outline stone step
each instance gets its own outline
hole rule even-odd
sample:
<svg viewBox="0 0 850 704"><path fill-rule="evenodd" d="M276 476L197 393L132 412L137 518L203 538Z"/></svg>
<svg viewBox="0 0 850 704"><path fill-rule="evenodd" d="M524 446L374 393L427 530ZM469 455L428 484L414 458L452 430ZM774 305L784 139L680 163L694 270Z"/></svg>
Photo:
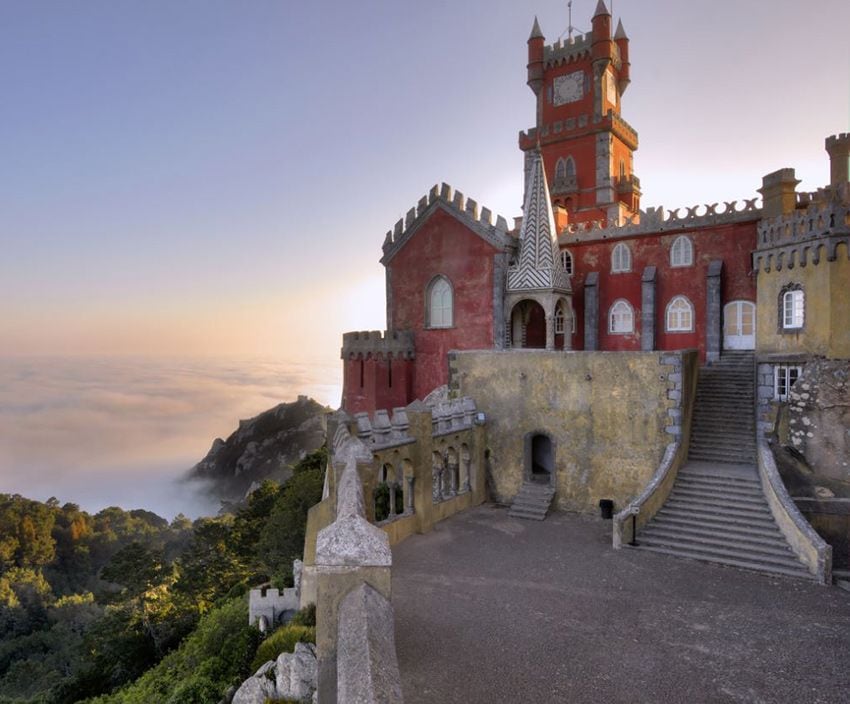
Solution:
<svg viewBox="0 0 850 704"><path fill-rule="evenodd" d="M800 564L784 567L752 560L712 555L693 551L678 549L672 549L640 545L636 549L668 555L676 557L686 558L756 571L804 579L813 579L812 575Z"/></svg>
<svg viewBox="0 0 850 704"><path fill-rule="evenodd" d="M741 508L728 506L722 502L710 502L698 500L671 498L665 503L665 507L680 509L701 515L724 516L735 518L750 518L755 519L762 518L772 522L772 514L767 506Z"/></svg>
<svg viewBox="0 0 850 704"><path fill-rule="evenodd" d="M508 516L533 520L543 520L548 511L555 493L554 489L550 486L526 481L516 495L508 512Z"/></svg>
<svg viewBox="0 0 850 704"><path fill-rule="evenodd" d="M796 558L788 545L783 540L766 538L758 539L749 539L745 537L725 534L709 534L658 526L654 526L639 533L638 540L649 538L656 544L666 543L672 546L716 548L723 550L733 550L753 556L777 557L796 561Z"/></svg>
<svg viewBox="0 0 850 704"><path fill-rule="evenodd" d="M710 505L718 504L744 508L754 507L761 508L765 506L765 501L762 495L742 494L733 492L713 491L705 491L698 488L688 488L677 484L670 495L670 499L680 499L696 501Z"/></svg>
<svg viewBox="0 0 850 704"><path fill-rule="evenodd" d="M742 452L738 449L722 450L708 450L694 449L692 446L689 450L688 459L694 461L723 463L730 464L738 464L742 462L750 462L754 463L756 457L753 451Z"/></svg>
<svg viewBox="0 0 850 704"><path fill-rule="evenodd" d="M745 483L737 484L717 482L704 482L685 477L678 479L675 486L676 490L682 489L692 493L700 492L702 495L727 496L731 496L745 498L753 498L763 502L763 495L760 488L757 484L753 486Z"/></svg>
<svg viewBox="0 0 850 704"><path fill-rule="evenodd" d="M739 539L764 539L785 542L784 537L775 524L763 523L755 525L750 522L734 522L727 520L720 520L712 521L696 518L690 515L678 515L659 512L647 528L652 526L667 527L694 533L708 535L727 535L732 538Z"/></svg>
<svg viewBox="0 0 850 704"><path fill-rule="evenodd" d="M545 519L547 511L534 512L512 507L508 512L508 516L516 518L541 521Z"/></svg>
<svg viewBox="0 0 850 704"><path fill-rule="evenodd" d="M724 560L728 559L758 562L767 566L773 566L793 570L798 567L809 574L790 552L784 555L775 555L747 549L742 550L727 546L716 546L694 543L682 543L662 540L639 533L637 543L641 546L664 548L670 550L687 552L696 555L705 555Z"/></svg>
<svg viewBox="0 0 850 704"><path fill-rule="evenodd" d="M773 531L778 530L772 517L762 516L756 517L744 515L736 515L722 514L715 512L695 512L687 508L665 505L656 516L657 520L663 521L674 520L708 528L717 527L729 527L735 529L740 528L755 531Z"/></svg>

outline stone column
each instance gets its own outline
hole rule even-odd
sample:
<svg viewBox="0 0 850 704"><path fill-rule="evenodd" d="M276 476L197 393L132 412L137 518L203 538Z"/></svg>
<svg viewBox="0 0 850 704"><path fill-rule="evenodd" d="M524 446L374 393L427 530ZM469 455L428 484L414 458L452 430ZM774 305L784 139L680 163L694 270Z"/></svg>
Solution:
<svg viewBox="0 0 850 704"><path fill-rule="evenodd" d="M406 512L413 513L415 512L414 503L414 487L415 479L414 475L409 477L406 477L407 485L406 508Z"/></svg>
<svg viewBox="0 0 850 704"><path fill-rule="evenodd" d="M599 301L598 282L599 276L598 272L589 272L585 280L584 291L584 350L589 351L595 351L599 349L599 341L598 337L599 323Z"/></svg>
<svg viewBox="0 0 850 704"><path fill-rule="evenodd" d="M550 314L545 315L546 333L546 350L555 350L555 345L554 320L554 316Z"/></svg>
<svg viewBox="0 0 850 704"><path fill-rule="evenodd" d="M396 508L395 493L399 483L393 482L390 483L388 483L389 497L389 518L392 518L396 516Z"/></svg>
<svg viewBox="0 0 850 704"><path fill-rule="evenodd" d="M655 323L656 319L656 267L650 265L644 269L642 277L641 298L641 351L652 351L656 349Z"/></svg>
<svg viewBox="0 0 850 704"><path fill-rule="evenodd" d="M706 361L710 363L719 360L721 352L721 325L722 315L721 286L722 260L716 260L709 263L707 276L706 311L705 327L706 331Z"/></svg>

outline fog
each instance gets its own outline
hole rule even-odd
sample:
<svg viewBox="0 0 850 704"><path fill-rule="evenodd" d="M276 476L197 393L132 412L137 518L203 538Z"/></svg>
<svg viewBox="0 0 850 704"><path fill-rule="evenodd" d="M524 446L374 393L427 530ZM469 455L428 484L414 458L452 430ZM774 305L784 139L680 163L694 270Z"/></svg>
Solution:
<svg viewBox="0 0 850 704"><path fill-rule="evenodd" d="M251 417L281 402L293 400L300 394L308 394L321 403L335 407L339 404L341 371L337 365L325 368L292 363L251 360L183 360L169 359L44 357L35 359L0 359L0 491L42 500L54 496L61 502L73 502L92 512L114 504L126 509L147 508L169 519L181 512L192 517L216 512L218 508L197 485L181 481L187 470L203 457L216 437L225 437L235 430L240 419Z"/></svg>

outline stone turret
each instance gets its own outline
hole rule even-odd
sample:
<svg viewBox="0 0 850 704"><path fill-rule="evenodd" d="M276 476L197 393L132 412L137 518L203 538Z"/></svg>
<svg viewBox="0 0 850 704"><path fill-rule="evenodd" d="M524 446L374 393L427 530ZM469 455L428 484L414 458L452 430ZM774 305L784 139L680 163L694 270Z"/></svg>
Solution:
<svg viewBox="0 0 850 704"><path fill-rule="evenodd" d="M618 85L619 93L622 95L630 83L629 39L625 31L621 20L619 20L615 34L614 39L619 51L621 64Z"/></svg>
<svg viewBox="0 0 850 704"><path fill-rule="evenodd" d="M831 164L830 175L831 173L830 185L837 186L846 183L850 180L850 133L842 133L825 138L825 148L829 155Z"/></svg>
<svg viewBox="0 0 850 704"><path fill-rule="evenodd" d="M762 188L758 189L763 198L763 218L772 218L791 213L795 210L797 198L796 193L796 186L801 182L795 178L795 170L791 168L784 168L764 176Z"/></svg>
<svg viewBox="0 0 850 704"><path fill-rule="evenodd" d="M537 17L535 16L534 22L531 33L528 40L528 66L527 64L528 78L527 83L535 94L539 96L543 83L543 67L545 39L541 31Z"/></svg>

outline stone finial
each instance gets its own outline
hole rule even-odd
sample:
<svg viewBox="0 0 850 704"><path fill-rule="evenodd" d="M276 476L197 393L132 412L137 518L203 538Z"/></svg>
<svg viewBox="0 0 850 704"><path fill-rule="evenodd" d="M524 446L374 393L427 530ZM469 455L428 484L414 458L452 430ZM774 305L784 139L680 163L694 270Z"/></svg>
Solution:
<svg viewBox="0 0 850 704"><path fill-rule="evenodd" d="M594 18L605 15L610 16L610 13L604 0L599 0L595 11L593 17Z"/></svg>
<svg viewBox="0 0 850 704"><path fill-rule="evenodd" d="M619 19L614 37L615 40L628 39L628 37L625 31L622 23L622 19Z"/></svg>

